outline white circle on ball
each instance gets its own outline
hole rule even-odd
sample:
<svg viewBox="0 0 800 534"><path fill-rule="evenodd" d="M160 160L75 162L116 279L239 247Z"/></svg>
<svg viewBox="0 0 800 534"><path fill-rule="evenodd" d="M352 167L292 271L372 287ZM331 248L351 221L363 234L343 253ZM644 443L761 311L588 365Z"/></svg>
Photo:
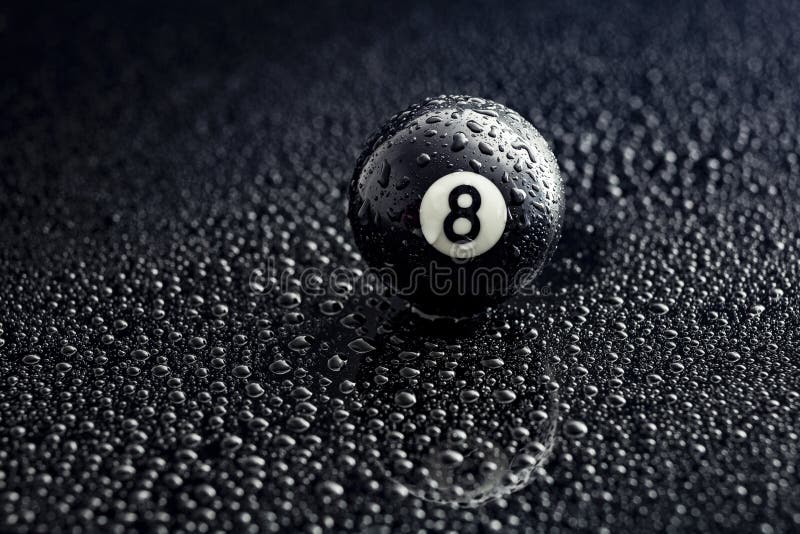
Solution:
<svg viewBox="0 0 800 534"><path fill-rule="evenodd" d="M476 173L464 171L458 171L446 175L433 182L422 197L419 214L422 234L428 243L440 252L454 258L467 259L483 254L492 248L500 239L504 231L507 219L507 207L499 188L487 178ZM470 209L475 201L470 194L460 193L451 201L451 195L458 186L467 186L480 197L478 210ZM454 242L449 239L445 230L446 221L457 235L465 237ZM470 216L476 219L479 227L478 232L473 236L466 237L473 227Z"/></svg>

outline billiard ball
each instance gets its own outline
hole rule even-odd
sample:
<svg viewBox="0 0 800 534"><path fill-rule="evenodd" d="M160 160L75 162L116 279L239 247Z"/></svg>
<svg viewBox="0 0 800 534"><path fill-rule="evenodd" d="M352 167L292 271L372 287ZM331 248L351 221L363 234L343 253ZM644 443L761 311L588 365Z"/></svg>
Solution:
<svg viewBox="0 0 800 534"><path fill-rule="evenodd" d="M423 315L458 317L471 316L527 288L551 255L560 235L564 209L564 188L555 157L538 131L519 114L494 101L466 96L442 96L426 99L393 116L367 143L357 161L349 189L348 216L357 246L376 277L387 289L407 300Z"/></svg>

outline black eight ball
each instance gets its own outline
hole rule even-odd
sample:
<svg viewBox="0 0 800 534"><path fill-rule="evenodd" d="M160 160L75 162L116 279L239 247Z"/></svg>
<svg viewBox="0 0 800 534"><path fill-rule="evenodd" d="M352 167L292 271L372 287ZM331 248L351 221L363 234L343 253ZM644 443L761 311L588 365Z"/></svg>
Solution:
<svg viewBox="0 0 800 534"><path fill-rule="evenodd" d="M564 189L556 159L539 132L519 114L490 100L466 96L442 96L425 100L392 117L370 140L358 159L349 190L349 218L359 250L376 275L395 293L410 301L418 311L432 316L467 317L498 303L526 287L550 257L560 234L564 209Z"/></svg>

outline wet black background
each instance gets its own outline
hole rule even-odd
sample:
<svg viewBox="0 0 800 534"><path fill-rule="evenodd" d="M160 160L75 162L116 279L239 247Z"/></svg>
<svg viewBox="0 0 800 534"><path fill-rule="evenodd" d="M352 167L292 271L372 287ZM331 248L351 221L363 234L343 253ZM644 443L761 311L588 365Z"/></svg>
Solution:
<svg viewBox="0 0 800 534"><path fill-rule="evenodd" d="M0 8L0 526L7 531L110 530L427 530L792 531L798 529L798 207L798 15L792 2L691 3L650 6L645 3L471 4L296 3L27 4ZM541 278L542 296L514 301L468 332L432 332L362 296L296 295L291 289L252 294L251 273L275 257L279 269L363 270L346 223L343 193L362 140L388 116L422 97L461 92L490 98L521 112L550 141L567 183L567 209L561 246ZM470 416L469 440L498 432L510 436L495 452L541 440L549 451L525 488L498 492L490 502L456 508L392 477L389 431L402 427L392 412L419 423L404 435L433 435L433 457L440 450L434 425L445 434L460 423L436 421L430 406ZM537 430L526 405L543 386L550 422ZM419 383L402 374L404 352L419 352ZM464 406L459 379L474 380L481 400ZM416 406L393 406L399 389L415 393ZM422 447L406 451L418 466L431 464ZM499 391L514 391L517 400L503 405ZM529 426L529 438L509 430Z"/></svg>

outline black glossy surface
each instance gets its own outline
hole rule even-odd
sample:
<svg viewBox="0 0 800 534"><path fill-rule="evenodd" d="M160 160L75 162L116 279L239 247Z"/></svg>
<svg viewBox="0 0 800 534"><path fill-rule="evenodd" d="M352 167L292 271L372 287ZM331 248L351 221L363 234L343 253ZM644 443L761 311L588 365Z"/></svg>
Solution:
<svg viewBox="0 0 800 534"><path fill-rule="evenodd" d="M655 6L569 2L556 6L380 5L219 6L35 5L0 9L0 287L0 531L460 531L710 531L795 532L800 524L798 470L798 296L798 119L800 20L791 2ZM534 297L514 299L479 324L445 335L367 295L340 295L345 283L314 294L297 291L302 273L356 275L365 268L346 223L345 192L362 140L392 113L426 96L444 93L480 94L517 110L547 138L567 184L563 237ZM259 270L287 277L283 288L272 288Z"/></svg>

